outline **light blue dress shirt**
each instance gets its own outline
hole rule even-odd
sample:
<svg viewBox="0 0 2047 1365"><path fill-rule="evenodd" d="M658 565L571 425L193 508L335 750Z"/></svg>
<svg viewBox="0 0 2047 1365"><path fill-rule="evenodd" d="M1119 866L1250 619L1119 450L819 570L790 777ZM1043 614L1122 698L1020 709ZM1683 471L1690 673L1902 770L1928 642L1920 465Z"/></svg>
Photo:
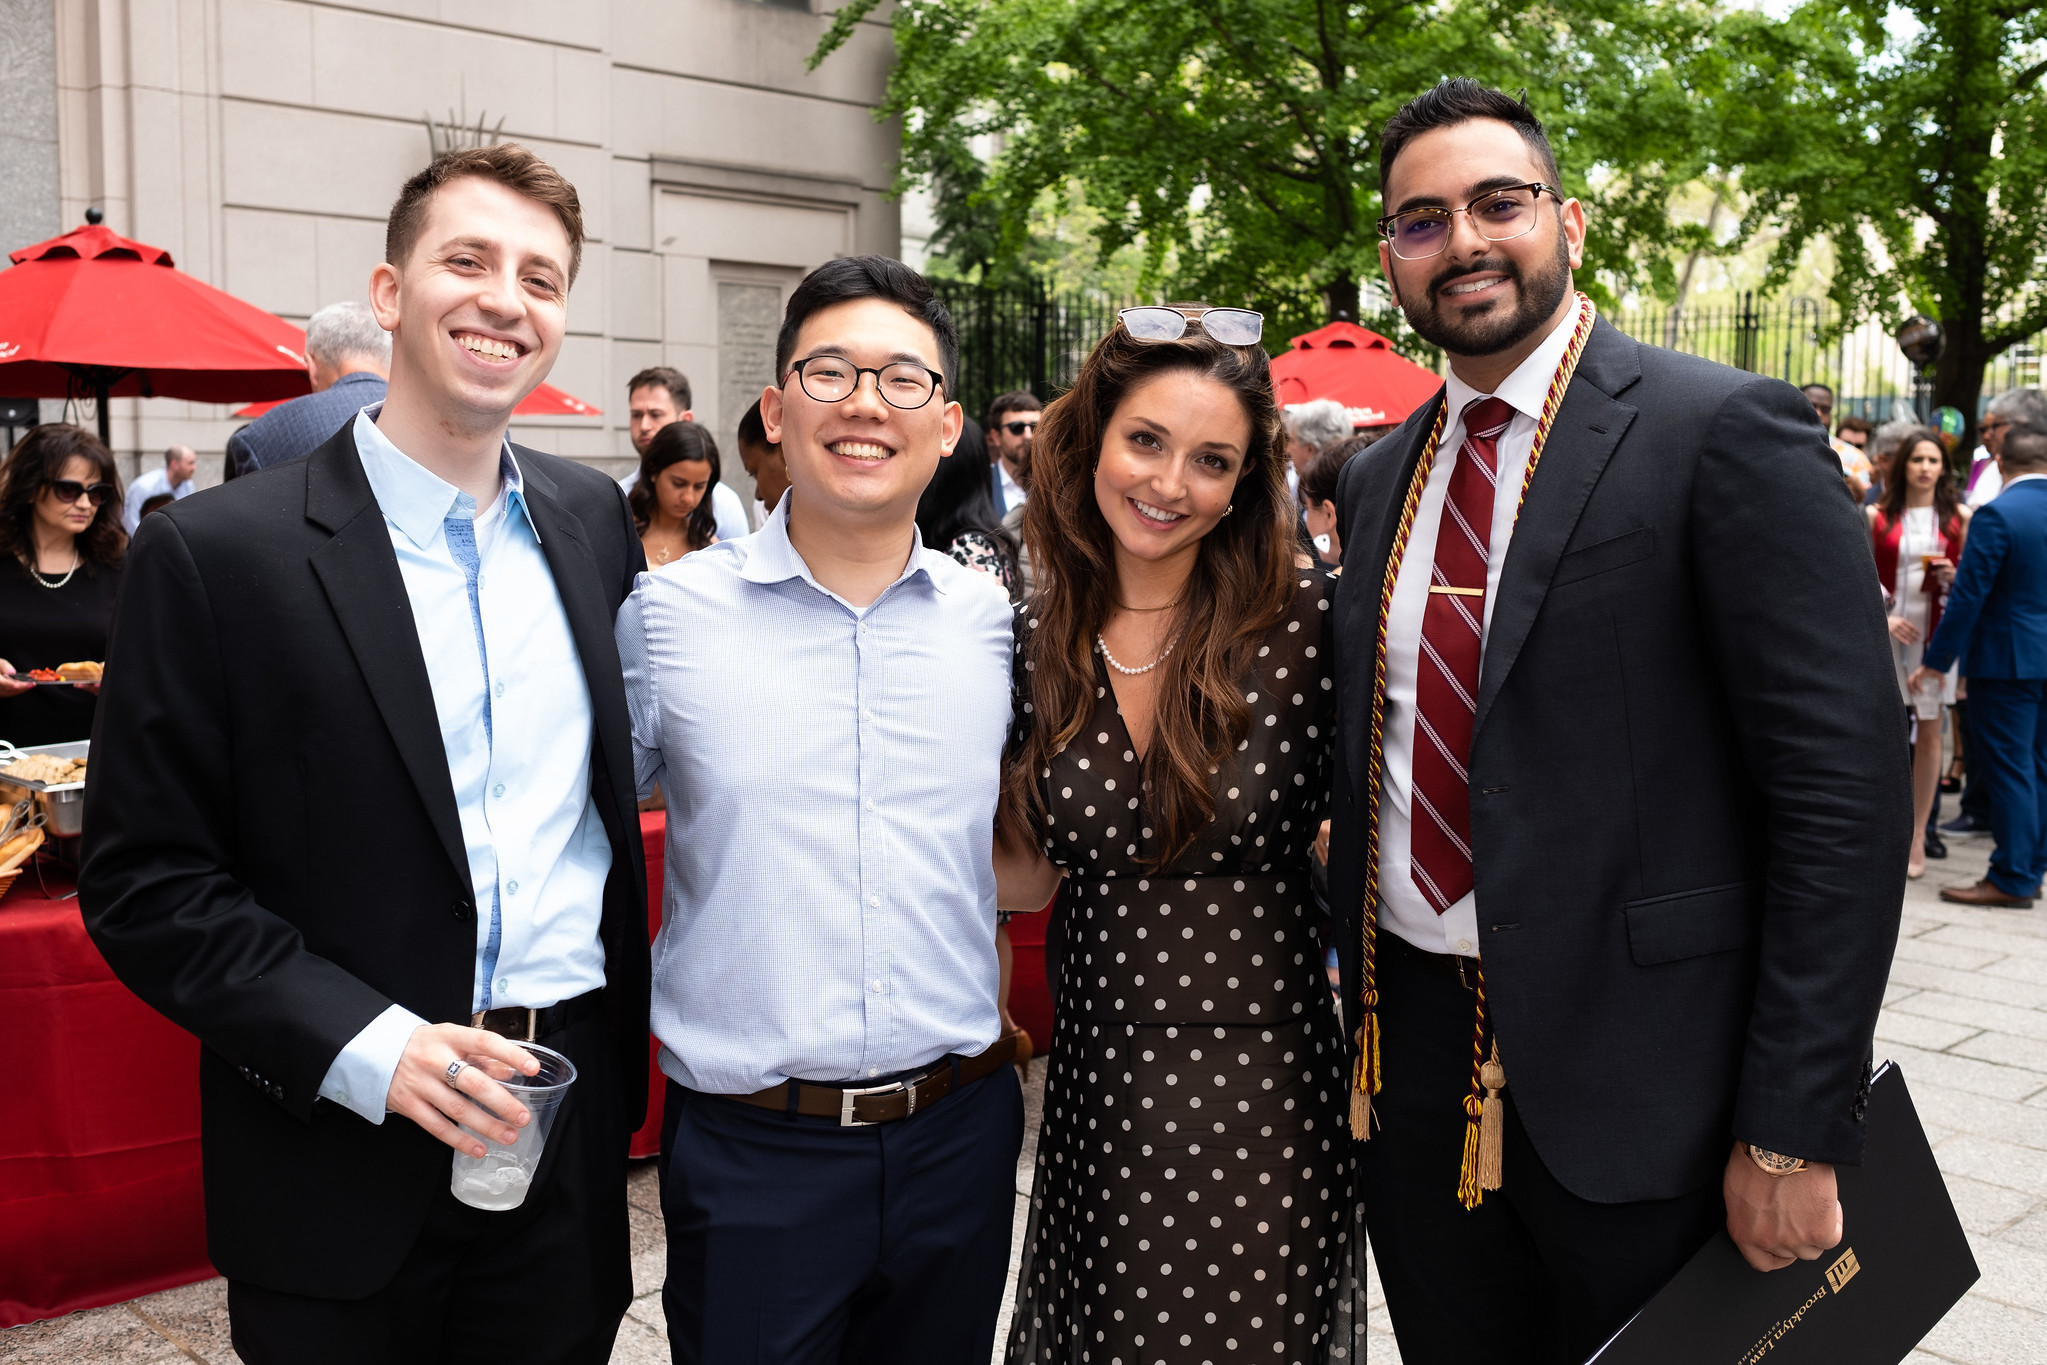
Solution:
<svg viewBox="0 0 2047 1365"><path fill-rule="evenodd" d="M503 491L488 510L399 451L374 424L381 405L360 412L354 426L357 449L392 540L424 657L455 796L478 916L472 1008L545 1007L599 988L606 978L598 923L612 852L591 792L592 706L567 616L524 497L521 474L508 443L502 454ZM349 1043L333 1063L318 1093L380 1124L392 1074L413 1029L427 1021L394 1003Z"/></svg>
<svg viewBox="0 0 2047 1365"><path fill-rule="evenodd" d="M664 1074L704 1093L753 1093L794 1077L827 1083L869 1079L984 1050L999 1036L992 831L1003 745L1011 722L1012 607L996 581L915 543L900 577L864 610L821 587L787 537L791 492L755 535L706 548L640 580L616 618L640 792L659 782L668 803L664 923L655 944L652 1022Z"/></svg>

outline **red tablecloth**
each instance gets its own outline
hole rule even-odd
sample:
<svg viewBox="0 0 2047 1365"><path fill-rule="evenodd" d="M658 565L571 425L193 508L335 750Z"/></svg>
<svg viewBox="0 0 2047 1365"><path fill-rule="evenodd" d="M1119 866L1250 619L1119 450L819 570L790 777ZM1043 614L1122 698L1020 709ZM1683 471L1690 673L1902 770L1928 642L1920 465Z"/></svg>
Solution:
<svg viewBox="0 0 2047 1365"><path fill-rule="evenodd" d="M0 1105L0 1328L129 1299L214 1275L205 1251L196 1080L198 1043L120 986L85 933L69 879L55 864L44 863L41 885L32 867L0 904L0 1030L14 1061ZM1042 1051L1050 1039L1050 1002L1045 989L1041 915L1013 919L1012 1011ZM640 817L648 880L649 938L660 928L666 815L655 811ZM630 1149L636 1157L658 1151L663 1081L650 1051L650 1110Z"/></svg>

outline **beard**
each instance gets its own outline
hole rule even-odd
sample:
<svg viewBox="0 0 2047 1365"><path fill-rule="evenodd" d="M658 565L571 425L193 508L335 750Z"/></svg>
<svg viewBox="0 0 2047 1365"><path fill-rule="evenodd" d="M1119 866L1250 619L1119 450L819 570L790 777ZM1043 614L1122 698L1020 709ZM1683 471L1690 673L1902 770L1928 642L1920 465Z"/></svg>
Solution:
<svg viewBox="0 0 2047 1365"><path fill-rule="evenodd" d="M1556 251L1546 267L1526 276L1518 263L1507 257L1487 258L1445 270L1433 278L1417 300L1402 296L1397 300L1410 326L1418 335L1452 355L1475 357L1493 355L1513 348L1550 321L1571 288L1571 271L1567 243L1559 232ZM1503 303L1494 303L1455 320L1438 306L1439 292L1463 277L1486 271L1501 272L1511 280L1518 303L1511 310Z"/></svg>

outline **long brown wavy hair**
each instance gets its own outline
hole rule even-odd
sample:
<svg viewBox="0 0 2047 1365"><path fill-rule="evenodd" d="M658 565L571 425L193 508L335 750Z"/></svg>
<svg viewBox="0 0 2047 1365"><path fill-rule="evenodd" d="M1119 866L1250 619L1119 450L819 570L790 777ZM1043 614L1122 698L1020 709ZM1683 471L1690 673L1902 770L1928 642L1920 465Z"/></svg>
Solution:
<svg viewBox="0 0 2047 1365"><path fill-rule="evenodd" d="M124 557L128 539L122 527L123 491L111 453L95 434L76 425L52 423L33 426L16 446L0 470L0 553L10 554L32 568L35 562L34 502L51 482L61 477L67 461L76 455L95 465L95 480L112 485L112 494L97 510L86 530L74 537L74 544L88 571L116 564Z"/></svg>
<svg viewBox="0 0 2047 1365"><path fill-rule="evenodd" d="M1943 528L1959 514L1960 503L1944 445L1935 431L1926 427L1916 427L1907 432L1895 449L1892 459L1891 470L1877 506L1887 523L1895 523L1903 516L1909 487L1905 472L1910 456L1921 444L1932 443L1941 453L1941 471L1933 490L1937 524Z"/></svg>
<svg viewBox="0 0 2047 1365"><path fill-rule="evenodd" d="M1285 615L1292 595L1295 542L1276 404L1267 359L1261 348L1223 346L1195 327L1176 342L1138 340L1118 325L1092 351L1072 388L1044 409L1033 453L1031 490L1021 523L1036 585L1028 611L1038 624L1024 633L1025 695L1033 723L1005 760L998 833L1011 849L1041 843L1046 817L1037 778L1085 726L1096 704L1099 681L1093 646L1116 604L1114 537L1096 502L1095 473L1111 417L1133 388L1164 373L1191 371L1229 387L1249 417L1251 437L1229 514L1204 537L1169 633L1178 642L1159 668L1153 738L1143 761L1145 813L1152 829L1148 865L1163 868L1190 847L1215 814L1215 776L1249 731L1250 713L1242 687L1263 635Z"/></svg>

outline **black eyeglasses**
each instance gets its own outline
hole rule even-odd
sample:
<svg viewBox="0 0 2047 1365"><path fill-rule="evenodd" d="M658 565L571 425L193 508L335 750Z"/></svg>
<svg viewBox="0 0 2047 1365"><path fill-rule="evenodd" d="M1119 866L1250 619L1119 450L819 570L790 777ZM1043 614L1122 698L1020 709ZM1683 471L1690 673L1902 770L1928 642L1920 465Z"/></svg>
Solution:
<svg viewBox="0 0 2047 1365"><path fill-rule="evenodd" d="M1006 430L1012 437L1019 437L1034 431L1038 423L1034 420L1027 421L1018 420L998 424L1002 430Z"/></svg>
<svg viewBox="0 0 2047 1365"><path fill-rule="evenodd" d="M926 405L944 381L940 373L915 362L898 361L877 369L856 366L843 358L834 356L812 356L791 365L803 391L814 400L827 403L841 402L852 396L858 387L862 376L875 375L877 392L889 405L902 410L916 410Z"/></svg>
<svg viewBox="0 0 2047 1365"><path fill-rule="evenodd" d="M1379 233L1386 239L1393 254L1403 260L1425 260L1442 253L1450 239L1455 214L1465 213L1481 237L1495 243L1523 237L1533 230L1538 219L1536 208L1544 192L1561 201L1560 192L1544 183L1536 182L1493 190L1477 196L1463 209L1436 207L1418 208L1382 217L1378 223Z"/></svg>
<svg viewBox="0 0 2047 1365"><path fill-rule="evenodd" d="M88 485L76 480L62 479L49 481L44 485L54 493L61 503L74 503L82 497L88 498L92 506L97 508L106 504L113 494L113 485L103 481Z"/></svg>
<svg viewBox="0 0 2047 1365"><path fill-rule="evenodd" d="M1172 341L1182 339L1191 325L1198 324L1211 339L1224 345L1237 346L1256 345L1262 337L1263 314L1245 309L1226 307L1193 310L1189 313L1176 308L1160 306L1144 306L1120 310L1118 317L1128 334L1140 340Z"/></svg>

